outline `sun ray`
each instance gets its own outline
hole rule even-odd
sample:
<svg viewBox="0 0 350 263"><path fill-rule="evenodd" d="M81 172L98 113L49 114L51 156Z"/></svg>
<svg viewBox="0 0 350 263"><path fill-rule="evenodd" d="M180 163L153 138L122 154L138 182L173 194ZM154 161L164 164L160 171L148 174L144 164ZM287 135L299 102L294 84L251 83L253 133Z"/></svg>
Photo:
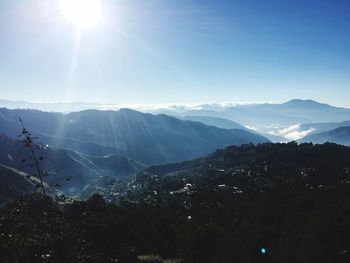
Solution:
<svg viewBox="0 0 350 263"><path fill-rule="evenodd" d="M62 13L69 22L79 31L92 27L98 24L102 19L102 11L101 4L99 0L61 0L61 9Z"/></svg>

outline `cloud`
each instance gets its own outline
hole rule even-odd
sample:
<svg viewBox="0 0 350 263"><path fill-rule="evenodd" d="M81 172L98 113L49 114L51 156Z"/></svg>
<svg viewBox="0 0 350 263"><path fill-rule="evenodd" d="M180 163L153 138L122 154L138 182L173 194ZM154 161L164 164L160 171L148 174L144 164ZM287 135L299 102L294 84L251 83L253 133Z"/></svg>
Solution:
<svg viewBox="0 0 350 263"><path fill-rule="evenodd" d="M274 130L271 134L283 137L289 140L298 140L306 136L315 130L316 129L312 128L308 130L300 130L300 124L294 124L296 125L292 125L286 128L285 128L275 131Z"/></svg>
<svg viewBox="0 0 350 263"><path fill-rule="evenodd" d="M245 125L246 128L254 131L258 132L258 129L257 128L253 126Z"/></svg>

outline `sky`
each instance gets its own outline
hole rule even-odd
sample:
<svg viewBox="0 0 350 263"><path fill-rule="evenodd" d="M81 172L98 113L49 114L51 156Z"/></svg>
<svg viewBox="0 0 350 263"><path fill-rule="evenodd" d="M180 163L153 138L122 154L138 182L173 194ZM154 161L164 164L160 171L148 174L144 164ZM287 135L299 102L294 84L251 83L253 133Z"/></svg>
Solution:
<svg viewBox="0 0 350 263"><path fill-rule="evenodd" d="M78 101L126 105L155 104L192 104L230 102L283 102L293 98L310 99L350 108L350 0L344 0L178 0L84 0L98 2L98 21L92 25L78 26L75 20L67 16L67 11L64 7L64 0L0 0L0 99L21 100L36 102L57 102ZM83 0L75 0L78 4L73 11L73 15L89 20L95 16L95 8L89 14Z"/></svg>

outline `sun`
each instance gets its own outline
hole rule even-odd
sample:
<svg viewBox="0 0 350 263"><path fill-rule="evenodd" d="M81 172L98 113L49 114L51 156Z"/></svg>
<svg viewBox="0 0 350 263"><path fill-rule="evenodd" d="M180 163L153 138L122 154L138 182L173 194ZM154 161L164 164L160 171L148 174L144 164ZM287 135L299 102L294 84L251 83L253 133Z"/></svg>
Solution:
<svg viewBox="0 0 350 263"><path fill-rule="evenodd" d="M101 10L101 4L99 0L61 0L61 5L60 3L62 13L69 22L78 30L83 30L94 26L100 22L102 17Z"/></svg>

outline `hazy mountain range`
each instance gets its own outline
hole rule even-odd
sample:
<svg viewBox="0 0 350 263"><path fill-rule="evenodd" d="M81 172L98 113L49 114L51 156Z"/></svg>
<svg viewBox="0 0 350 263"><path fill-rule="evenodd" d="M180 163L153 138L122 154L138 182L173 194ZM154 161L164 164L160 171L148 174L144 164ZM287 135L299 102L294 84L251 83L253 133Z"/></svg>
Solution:
<svg viewBox="0 0 350 263"><path fill-rule="evenodd" d="M22 187L14 189L15 194L25 191L33 186L23 175L33 174L33 170L22 163L18 154L24 150L16 139L21 132L18 116L22 118L27 128L41 140L43 155L55 161L53 175L47 182L52 183L56 177L73 176L72 182L62 182L62 191L70 195L76 195L85 187L92 184L99 185L109 184L108 180L118 180L138 172L151 165L164 164L185 161L204 156L216 150L230 145L255 144L269 142L267 138L258 134L266 135L273 141L278 141L298 139L298 142L312 142L317 143L332 142L350 146L350 110L310 101L293 100L282 104L236 105L202 105L194 108L180 107L169 109L158 109L151 114L128 109L113 111L86 110L68 113L47 112L27 109L14 109L0 108L0 141L0 160L2 179L6 181L10 173ZM52 163L44 161L44 169L51 169ZM162 111L174 116L165 115Z"/></svg>
<svg viewBox="0 0 350 263"><path fill-rule="evenodd" d="M332 142L343 145L350 146L350 126L345 126L347 127L338 127L338 128L327 131L312 134L305 137L300 140L300 142L311 142L320 144L328 142Z"/></svg>
<svg viewBox="0 0 350 263"><path fill-rule="evenodd" d="M31 110L14 110L0 109L0 132L14 138L20 131L19 123L17 116L21 116L28 128L46 144L59 148L69 149L90 155L113 154L122 155L148 165L187 160L205 155L218 148L230 145L237 145L249 143L257 143L269 141L266 138L242 129L223 129L205 125L199 122L185 121L164 115L158 115L146 114L125 108L118 111L101 111L91 110L67 114L43 112Z"/></svg>
<svg viewBox="0 0 350 263"><path fill-rule="evenodd" d="M154 112L163 112L169 114L173 113L182 116L206 116L219 117L232 120L244 125L254 126L275 124L286 125L291 125L297 123L326 122L339 122L349 120L350 116L350 109L337 107L311 100L304 100L294 99L281 104L272 104L268 103L260 104L237 104L235 105L205 104L190 108L178 107L163 109L158 109Z"/></svg>
<svg viewBox="0 0 350 263"><path fill-rule="evenodd" d="M214 126L219 128L230 129L240 129L252 131L253 130L250 130L244 126L236 122L227 119L209 116L185 116L180 119L200 122L210 126Z"/></svg>
<svg viewBox="0 0 350 263"><path fill-rule="evenodd" d="M332 130L341 127L346 127L350 126L350 119L349 121L339 122L334 122L326 123L328 122L322 123L309 123L301 124L300 126L300 130L302 131L306 131L311 130L313 131L308 134L310 135L315 133L319 133Z"/></svg>
<svg viewBox="0 0 350 263"><path fill-rule="evenodd" d="M208 124L213 123L219 127L227 127L227 123L209 120L205 119L209 117L228 121L232 121L261 134L276 142L296 140L300 139L312 133L328 130L338 127L348 125L350 118L350 109L337 107L311 100L301 100L296 99L280 104L259 104L235 105L205 104L190 108L186 107L172 107L164 109L158 109L154 111L176 116L180 118L195 118L201 118L201 121Z"/></svg>
<svg viewBox="0 0 350 263"><path fill-rule="evenodd" d="M22 119L25 125L33 135L39 137L40 149L40 155L44 157L42 167L50 171L51 175L47 179L47 183L54 183L57 178L73 177L69 182L62 181L60 190L69 195L76 195L85 187L89 185L102 185L109 180L119 180L125 177L138 172L150 164L164 164L170 162L185 161L205 155L217 149L225 146L267 142L266 138L245 129L223 129L197 122L181 120L164 115L157 115L147 114L127 109L122 109L118 111L103 111L91 110L66 114L31 110L9 110L4 108L0 110L0 135L0 164L15 170L2 169L3 181L10 174L14 175L23 187L19 187L19 192L24 191L30 187L19 174L23 172L35 175L35 171L21 155L25 150L16 138L22 132L18 116ZM49 161L54 159L54 163Z"/></svg>
<svg viewBox="0 0 350 263"><path fill-rule="evenodd" d="M91 109L104 109L108 106L106 105L96 103L74 102L51 103L36 103L25 101L21 101L1 100L0 98L0 107L2 107L10 109L31 109L52 112L70 112L86 110Z"/></svg>
<svg viewBox="0 0 350 263"><path fill-rule="evenodd" d="M347 125L339 124L350 120L350 109L332 106L324 103L320 103L312 100L306 100L294 99L287 102L279 104L264 103L258 104L205 104L194 106L175 105L166 107L152 106L141 106L134 108L142 112L157 114L166 114L184 120L189 120L198 121L210 126L227 129L248 129L253 130L267 137L271 140L277 142L295 140L300 139L312 133L324 131ZM16 102L4 100L0 100L0 106L12 109L18 108L27 109L35 109L47 111L70 112L79 111L89 109L109 109L118 110L119 106L110 104L98 104L78 102L74 103L33 103L20 101ZM96 147L96 145L90 145L90 147ZM100 150L104 153L104 148Z"/></svg>
<svg viewBox="0 0 350 263"><path fill-rule="evenodd" d="M193 106L176 105L163 107L159 106L138 106L130 108L144 112L161 113L170 115L187 116L206 116L222 118L232 120L244 125L269 125L275 123L285 124L289 125L297 123L326 122L339 122L349 120L349 115L350 109L332 106L327 104L309 100L294 99L287 102L279 104L275 103L245 104L232 104L228 103L224 104L204 104ZM113 110L118 110L123 107L112 104L87 103L83 102L47 103L36 103L21 101L0 100L0 107L4 107L10 109L32 109L53 112L68 112L81 111L91 109L104 110L108 109Z"/></svg>

